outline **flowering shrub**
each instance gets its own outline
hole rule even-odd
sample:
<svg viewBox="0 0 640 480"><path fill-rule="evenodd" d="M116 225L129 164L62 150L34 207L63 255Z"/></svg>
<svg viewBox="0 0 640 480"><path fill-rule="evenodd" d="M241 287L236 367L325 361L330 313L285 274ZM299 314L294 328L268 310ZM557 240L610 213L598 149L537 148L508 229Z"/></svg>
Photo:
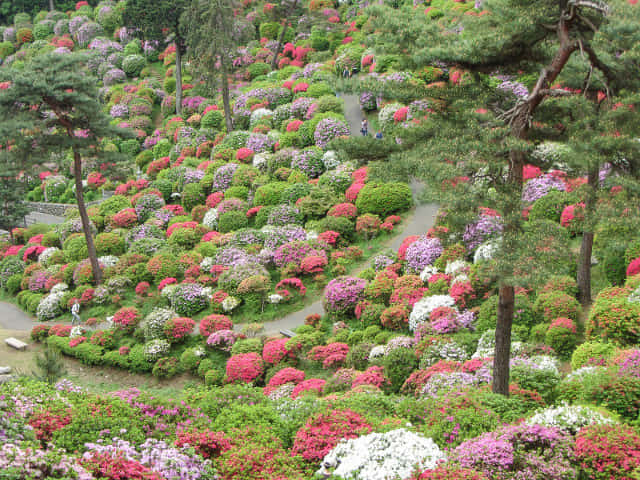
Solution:
<svg viewBox="0 0 640 480"><path fill-rule="evenodd" d="M192 447L205 459L217 458L222 454L232 448L232 443L230 439L226 437L223 432L216 432L206 429L203 431L184 431L178 432L175 445L179 447L187 446Z"/></svg>
<svg viewBox="0 0 640 480"><path fill-rule="evenodd" d="M135 307L124 307L115 312L112 321L115 328L126 331L132 331L137 325L140 321L141 317L138 311Z"/></svg>
<svg viewBox="0 0 640 480"><path fill-rule="evenodd" d="M172 343L183 341L191 334L195 326L195 321L190 318L184 317L177 317L167 321L164 327L164 332L168 340Z"/></svg>
<svg viewBox="0 0 640 480"><path fill-rule="evenodd" d="M256 381L264 374L264 365L261 357L256 353L252 352L250 353L234 355L228 359L226 367L226 373L228 381L232 383L236 382L249 383Z"/></svg>
<svg viewBox="0 0 640 480"><path fill-rule="evenodd" d="M563 403L558 406L548 408L538 412L527 420L527 424L532 425L540 425L557 428L574 435L584 427L591 425L613 424L618 422L606 417L596 410L587 406L573 405Z"/></svg>
<svg viewBox="0 0 640 480"><path fill-rule="evenodd" d="M568 358L576 347L578 340L577 331L577 327L573 320L568 318L560 317L553 320L546 333L545 339L545 343L552 347L557 354L564 358Z"/></svg>
<svg viewBox="0 0 640 480"><path fill-rule="evenodd" d="M571 437L557 429L535 425L522 424L513 426L507 426L465 442L456 448L452 453L449 460L452 464L482 472L490 478L497 480L519 478L526 478L538 480L562 480L576 477L577 473L571 462L573 457Z"/></svg>
<svg viewBox="0 0 640 480"><path fill-rule="evenodd" d="M407 264L407 268L410 272L418 274L422 272L426 266L430 265L442 254L443 250L440 240L436 238L420 237L411 243L406 249L404 256Z"/></svg>
<svg viewBox="0 0 640 480"><path fill-rule="evenodd" d="M202 318L199 324L199 332L203 337L207 338L213 333L217 331L224 330L231 330L233 326L231 318L225 315L216 314L212 314Z"/></svg>
<svg viewBox="0 0 640 480"><path fill-rule="evenodd" d="M276 365L286 357L291 354L291 351L286 348L287 339L280 339L271 341L265 343L263 347L262 357L265 363L272 365Z"/></svg>
<svg viewBox="0 0 640 480"><path fill-rule="evenodd" d="M319 395L323 392L326 380L313 378L311 379L305 380L297 384L294 388L290 396L295 399L299 396L312 392Z"/></svg>
<svg viewBox="0 0 640 480"><path fill-rule="evenodd" d="M223 351L229 352L234 344L238 339L238 337L233 330L217 330L210 334L207 339L207 345L211 347L219 349Z"/></svg>
<svg viewBox="0 0 640 480"><path fill-rule="evenodd" d="M614 425L594 425L581 429L577 434L575 446L575 456L581 467L589 479L598 480L608 480L614 478L618 480L630 480L635 477L634 473L640 466L640 436L631 427Z"/></svg>
<svg viewBox="0 0 640 480"><path fill-rule="evenodd" d="M371 432L371 427L362 416L350 410L333 410L325 414L316 415L310 419L306 423L295 435L292 451L292 455L301 455L305 460L316 462L321 460L343 439L356 438L362 434Z"/></svg>
<svg viewBox="0 0 640 480"><path fill-rule="evenodd" d="M362 300L364 291L367 282L363 279L352 277L339 277L330 281L325 289L324 296L324 306L328 313L339 314L345 314L354 309L358 302Z"/></svg>
<svg viewBox="0 0 640 480"><path fill-rule="evenodd" d="M192 316L206 308L209 304L210 289L195 283L184 283L171 288L167 295L173 309L178 313L183 315ZM169 289L165 288L163 295Z"/></svg>
<svg viewBox="0 0 640 480"><path fill-rule="evenodd" d="M626 298L629 294L628 289L610 287L601 291L596 298L590 311L586 329L586 336L588 340L600 338L622 344L636 344L640 339L640 304L631 302Z"/></svg>
<svg viewBox="0 0 640 480"><path fill-rule="evenodd" d="M434 468L441 461L445 459L445 455L431 439L403 429L397 429L384 433L373 433L340 443L325 456L322 462L323 468L317 473L324 474L332 474L339 477L357 480L389 480L397 478L407 478L417 469Z"/></svg>

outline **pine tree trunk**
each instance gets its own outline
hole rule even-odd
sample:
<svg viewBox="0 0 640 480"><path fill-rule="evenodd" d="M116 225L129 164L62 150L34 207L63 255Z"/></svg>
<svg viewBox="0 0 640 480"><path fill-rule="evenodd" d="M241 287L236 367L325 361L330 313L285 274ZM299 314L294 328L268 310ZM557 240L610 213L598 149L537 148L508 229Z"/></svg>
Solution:
<svg viewBox="0 0 640 480"><path fill-rule="evenodd" d="M282 31L278 39L278 41L274 55L271 65L272 70L276 70L278 65L278 56L282 48L282 44L283 44L286 32L288 28L287 18L285 18L282 23Z"/></svg>
<svg viewBox="0 0 640 480"><path fill-rule="evenodd" d="M495 393L509 396L509 384L510 370L509 366L510 358L511 333L514 311L515 295L513 286L502 285L499 290L499 299L497 315L497 326L495 336L495 348L493 364L493 370L492 391Z"/></svg>
<svg viewBox="0 0 640 480"><path fill-rule="evenodd" d="M225 117L227 132L231 132L233 129L233 123L231 115L230 98L229 86L227 69L224 61L225 60L221 61L222 77L222 91L223 105Z"/></svg>
<svg viewBox="0 0 640 480"><path fill-rule="evenodd" d="M49 7L50 11L54 11L55 9L55 7L54 0L49 0Z"/></svg>
<svg viewBox="0 0 640 480"><path fill-rule="evenodd" d="M599 177L597 168L588 172L588 183L589 189L585 203L585 228L583 234L577 268L578 298L583 307L587 307L591 302L591 260L594 236L593 227L593 218L595 207L595 192L598 187Z"/></svg>
<svg viewBox="0 0 640 480"><path fill-rule="evenodd" d="M175 73L176 81L176 114L181 116L182 112L182 52L182 48L179 40L176 40L176 69Z"/></svg>
<svg viewBox="0 0 640 480"><path fill-rule="evenodd" d="M76 192L76 199L81 220L84 234L87 245L89 259L91 264L95 283L97 285L101 284L102 280L102 273L100 269L96 250L92 234L91 227L84 200L82 178L82 164L80 156L78 152L74 150L73 154L74 158L74 172Z"/></svg>

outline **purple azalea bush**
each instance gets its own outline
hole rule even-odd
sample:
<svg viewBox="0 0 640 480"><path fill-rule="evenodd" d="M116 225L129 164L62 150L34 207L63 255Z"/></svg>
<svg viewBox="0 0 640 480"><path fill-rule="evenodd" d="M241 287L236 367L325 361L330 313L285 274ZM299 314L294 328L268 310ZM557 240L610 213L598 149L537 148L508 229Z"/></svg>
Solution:
<svg viewBox="0 0 640 480"><path fill-rule="evenodd" d="M333 139L343 136L349 136L350 132L349 126L343 121L332 118L325 118L317 124L314 134L314 139L317 146L324 149Z"/></svg>
<svg viewBox="0 0 640 480"><path fill-rule="evenodd" d="M522 201L532 203L548 194L553 189L561 191L566 191L566 186L562 180L550 174L545 174L541 176L530 180L524 185L522 195Z"/></svg>
<svg viewBox="0 0 640 480"><path fill-rule="evenodd" d="M443 248L439 239L437 238L430 238L423 236L409 246L406 252L405 258L407 263L408 270L419 275L426 266L430 265L443 253Z"/></svg>
<svg viewBox="0 0 640 480"><path fill-rule="evenodd" d="M497 480L517 479L540 480L564 480L576 478L578 473L572 463L573 457L572 440L569 435L556 428L533 425L522 424L503 427L493 432L489 432L461 444L452 453L448 461L466 468L471 468L482 472L489 478Z"/></svg>
<svg viewBox="0 0 640 480"><path fill-rule="evenodd" d="M366 280L359 278L346 276L342 276L331 280L326 287L324 293L324 305L327 312L335 314L342 314L354 309L357 304L364 298L364 290L366 286Z"/></svg>

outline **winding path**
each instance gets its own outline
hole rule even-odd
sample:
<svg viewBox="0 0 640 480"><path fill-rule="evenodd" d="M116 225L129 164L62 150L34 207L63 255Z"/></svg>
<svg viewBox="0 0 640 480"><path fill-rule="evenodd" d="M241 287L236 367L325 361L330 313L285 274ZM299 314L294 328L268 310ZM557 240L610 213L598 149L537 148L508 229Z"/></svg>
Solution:
<svg viewBox="0 0 640 480"><path fill-rule="evenodd" d="M393 239L386 247L394 251L398 249L406 237L412 235L423 235L434 225L439 206L436 204L418 204L412 214L406 222L403 230L396 233ZM308 315L316 313L323 314L324 310L321 299L300 310L292 313L278 320L264 323L265 335L274 335L283 330L292 330L303 324L305 319ZM417 181L413 180L411 186L415 199L424 186ZM360 271L369 267L371 259L358 270ZM244 324L235 325L236 330L239 331L243 328Z"/></svg>
<svg viewBox="0 0 640 480"><path fill-rule="evenodd" d="M404 224L404 228L396 233L386 248L397 251L406 236L424 234L434 225L439 206L435 204L418 204L418 197L424 185L413 178L410 184L416 205L415 209ZM278 333L282 330L291 330L303 324L306 316L315 313L323 313L322 300L318 300L302 309L275 321L265 323L265 333L269 335ZM17 307L9 303L0 302L0 328L16 331L29 331L38 322ZM362 116L357 95L344 94L340 96L345 100L345 116L350 126L352 135L360 135L360 124ZM240 324L235 326L239 331L245 324ZM367 262L361 269L367 268L371 263Z"/></svg>

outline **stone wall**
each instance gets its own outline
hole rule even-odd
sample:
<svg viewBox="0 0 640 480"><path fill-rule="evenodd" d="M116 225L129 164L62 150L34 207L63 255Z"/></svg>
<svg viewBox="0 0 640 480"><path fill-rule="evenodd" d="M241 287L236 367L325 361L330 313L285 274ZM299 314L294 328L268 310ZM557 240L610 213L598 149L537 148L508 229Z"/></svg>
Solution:
<svg viewBox="0 0 640 480"><path fill-rule="evenodd" d="M67 210L77 210L77 206L74 204L67 204L43 202L24 202L30 211L42 213L55 216L64 217ZM87 208L88 207L99 204L107 198L112 196L114 192L103 192L103 198L98 200L86 203Z"/></svg>

